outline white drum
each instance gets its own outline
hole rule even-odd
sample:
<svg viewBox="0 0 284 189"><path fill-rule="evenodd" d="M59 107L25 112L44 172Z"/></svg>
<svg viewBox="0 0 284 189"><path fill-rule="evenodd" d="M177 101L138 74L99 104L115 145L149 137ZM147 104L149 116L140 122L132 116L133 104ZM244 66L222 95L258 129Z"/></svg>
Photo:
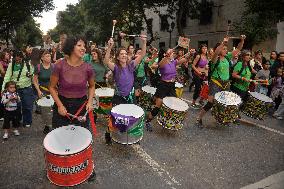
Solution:
<svg viewBox="0 0 284 189"><path fill-rule="evenodd" d="M159 124L163 126L164 128L172 130L178 130L182 128L183 126L183 122L188 111L189 107L187 103L180 99L175 97L166 97L164 98L163 99L163 104L161 108L160 114L157 118Z"/></svg>
<svg viewBox="0 0 284 189"><path fill-rule="evenodd" d="M54 101L51 95L47 95L37 100L37 102L38 106L47 107L52 107L54 105Z"/></svg>
<svg viewBox="0 0 284 189"><path fill-rule="evenodd" d="M179 83L180 82L175 82L175 85L176 95L179 99L182 95L183 93L183 84Z"/></svg>
<svg viewBox="0 0 284 189"><path fill-rule="evenodd" d="M142 108L136 105L132 104L121 104L112 108L111 113L111 125L109 126L111 133L112 139L116 142L122 144L133 144L138 142L142 139L144 131L144 112Z"/></svg>
<svg viewBox="0 0 284 189"><path fill-rule="evenodd" d="M105 87L101 88L99 88L95 90L95 94L96 98L94 100L94 104L95 112L99 114L109 115L107 114L109 114L112 107L112 99L114 95L114 89Z"/></svg>

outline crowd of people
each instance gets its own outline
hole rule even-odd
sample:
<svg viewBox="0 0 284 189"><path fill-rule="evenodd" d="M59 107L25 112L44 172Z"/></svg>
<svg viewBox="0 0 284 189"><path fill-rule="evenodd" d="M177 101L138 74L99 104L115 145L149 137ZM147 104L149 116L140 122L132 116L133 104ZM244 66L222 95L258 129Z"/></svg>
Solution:
<svg viewBox="0 0 284 189"><path fill-rule="evenodd" d="M2 92L0 115L3 125L4 132L3 139L8 139L11 121L14 135L20 135L18 127L22 126L27 127L32 126L34 106L37 114L41 115L44 124L43 133L48 133L51 129L70 124L70 123L87 127L89 121L83 122L76 118L85 116L93 110L95 88L112 87L115 91L112 101L113 106L121 104L138 104L141 91L143 86L149 85L157 89L153 99L153 107L146 114L146 122L145 126L148 131L152 131L151 123L154 117L158 115L163 102L163 97L176 96L175 83L177 81L188 87L190 92L194 87L191 108L200 109L196 122L196 126L203 128L202 118L213 106L215 94L221 91L231 91L239 95L244 103L247 99L251 90L271 97L275 103L273 117L277 119L283 119L284 107L283 71L284 67L284 52L271 51L269 59L265 59L261 51L252 52L242 48L246 37L242 35L239 43L235 50L228 52L228 37L211 49L205 44L200 45L199 49L185 49L181 47L173 49L157 49L151 46L146 48L147 35L140 35L142 47L136 50L132 44L126 48L122 47L114 49L114 41L110 37L107 48L99 48L94 44L90 44L81 37L68 37L63 33L58 44L53 43L49 37L41 49L28 47L23 50L12 51L5 48L0 54L0 68ZM37 105L36 100L50 94L54 100L52 115L49 108ZM111 136L108 129L105 136L107 144L111 144ZM201 94L206 86L209 90L206 98Z"/></svg>

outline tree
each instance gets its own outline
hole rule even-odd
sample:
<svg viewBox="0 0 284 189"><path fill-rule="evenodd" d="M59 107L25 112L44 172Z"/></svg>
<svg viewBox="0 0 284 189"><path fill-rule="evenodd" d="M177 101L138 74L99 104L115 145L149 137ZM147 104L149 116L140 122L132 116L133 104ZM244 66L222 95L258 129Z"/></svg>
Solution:
<svg viewBox="0 0 284 189"><path fill-rule="evenodd" d="M27 17L31 16L36 17L40 16L41 12L50 10L54 9L53 0L16 0L10 1L12 0L1 0L0 9L0 34L1 34L0 38L5 39L7 44L8 44L9 40L13 34L15 30L23 24L24 24L27 18Z"/></svg>
<svg viewBox="0 0 284 189"><path fill-rule="evenodd" d="M247 36L245 47L252 50L253 45L255 45L270 38L275 38L277 34L277 30L276 25L279 21L284 21L284 0L272 0L268 1L256 0L245 0L245 5L246 9L243 14L240 22L236 23L234 26L238 32Z"/></svg>

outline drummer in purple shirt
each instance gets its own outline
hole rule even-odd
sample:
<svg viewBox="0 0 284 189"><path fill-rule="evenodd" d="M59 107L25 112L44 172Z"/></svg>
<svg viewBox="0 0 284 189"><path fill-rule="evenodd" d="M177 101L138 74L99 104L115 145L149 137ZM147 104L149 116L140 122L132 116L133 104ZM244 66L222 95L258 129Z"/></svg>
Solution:
<svg viewBox="0 0 284 189"><path fill-rule="evenodd" d="M175 80L177 72L176 71L176 66L186 62L189 55L188 53L185 57L187 58L182 58L179 60L175 59L176 55L173 49L168 49L164 58L160 61L158 65L161 76L160 80L160 84L158 85L157 90L155 94L156 99L156 103L155 108L153 108L150 113L149 111L147 122L146 120L146 128L148 131L152 131L152 128L150 123L153 118L154 117L158 114L163 102L162 101L163 98L169 96L176 96L175 87Z"/></svg>
<svg viewBox="0 0 284 189"><path fill-rule="evenodd" d="M108 46L105 57L104 62L108 67L109 69L113 71L114 77L114 78L116 85L115 94L112 101L113 106L121 104L131 104L135 102L134 87L134 75L135 67L139 64L146 53L146 44L147 36L143 35L139 35L142 42L142 47L141 54L134 59L129 62L128 61L128 57L126 48L119 48L115 57L115 63L111 62L110 59L110 54L112 47L113 49L114 42L112 38L108 41ZM111 137L108 129L105 135L105 139L107 144L111 144Z"/></svg>
<svg viewBox="0 0 284 189"><path fill-rule="evenodd" d="M83 38L77 37L70 37L66 39L63 47L63 51L66 57L56 64L53 70L50 80L50 84L49 89L52 96L55 102L52 120L52 127L55 128L62 126L66 126L70 124L86 126L86 122L80 122L76 119L72 119L67 113L75 115L81 107L84 107L78 116L83 116L86 111L92 111L93 107L93 99L95 87L94 86L94 75L92 67L90 64L83 62L82 57L84 56L86 49L85 47L86 43Z"/></svg>

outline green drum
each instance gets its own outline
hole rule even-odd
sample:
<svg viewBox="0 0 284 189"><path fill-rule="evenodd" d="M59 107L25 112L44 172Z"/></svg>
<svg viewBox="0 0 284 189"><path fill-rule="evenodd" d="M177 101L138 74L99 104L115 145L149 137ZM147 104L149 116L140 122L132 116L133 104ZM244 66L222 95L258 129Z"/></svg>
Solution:
<svg viewBox="0 0 284 189"><path fill-rule="evenodd" d="M226 91L222 91L215 94L215 95L212 112L213 117L215 118L218 123L227 125L225 124L233 123L239 116L239 108L242 102L241 98L236 94L232 92Z"/></svg>
<svg viewBox="0 0 284 189"><path fill-rule="evenodd" d="M144 110L149 111L151 110L153 102L153 97L156 92L156 88L154 87L152 87L148 85L147 85L143 87L142 86L141 96L140 94L139 101L139 106L141 106Z"/></svg>
<svg viewBox="0 0 284 189"><path fill-rule="evenodd" d="M163 127L170 130L178 130L182 128L183 126L183 122L187 113L189 107L187 103L180 99L175 97L167 97L163 98L163 104L161 108L160 113L157 118L158 123Z"/></svg>
<svg viewBox="0 0 284 189"><path fill-rule="evenodd" d="M111 113L111 122L109 126L112 138L115 142L122 144L133 144L139 142L143 137L145 120L144 111L142 108L136 105L132 104L121 104L112 108Z"/></svg>
<svg viewBox="0 0 284 189"><path fill-rule="evenodd" d="M114 94L114 89L108 88L104 87L106 88L99 88L95 90L95 94L96 98L94 100L94 111L98 114L109 115L112 108L112 101Z"/></svg>
<svg viewBox="0 0 284 189"><path fill-rule="evenodd" d="M242 109L242 112L248 116L253 117L251 118L262 120L264 117L268 112L268 110L274 106L273 100L267 96L263 94L256 92L249 92L249 96Z"/></svg>

